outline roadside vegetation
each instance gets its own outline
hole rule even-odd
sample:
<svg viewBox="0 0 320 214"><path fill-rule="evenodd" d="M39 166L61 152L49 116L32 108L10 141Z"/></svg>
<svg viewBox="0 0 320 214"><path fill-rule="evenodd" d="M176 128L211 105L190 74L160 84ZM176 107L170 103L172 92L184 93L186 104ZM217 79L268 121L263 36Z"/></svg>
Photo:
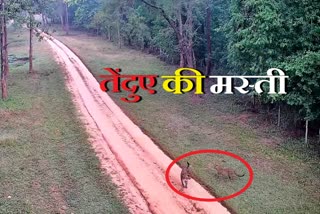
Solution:
<svg viewBox="0 0 320 214"><path fill-rule="evenodd" d="M128 96L126 92L119 94L109 93L127 114L168 154L173 158L192 150L207 149L217 149L229 151L239 155L250 163L255 173L254 181L251 187L243 194L237 198L226 201L227 205L238 213L316 213L319 208L320 193L317 188L320 184L319 176L320 172L318 154L312 149L308 148L298 139L287 137L275 125L266 120L261 123L262 116L247 110L246 106L235 104L245 98L241 97L206 94L203 98L187 94L179 96L163 92L159 81L157 88L159 92L155 95L149 95L139 91L143 98L141 102L134 104L130 104L120 101L120 97ZM81 58L97 78L101 74L105 74L103 67L122 68L124 74L156 74L160 75L173 74L176 67L168 65L160 61L157 57L127 48L120 49L115 45L95 36L90 36L80 32L71 32L68 37L61 33L57 37L72 49ZM238 162L225 157L213 155L199 155L189 159L196 178L218 196L225 196L239 190L247 182L248 174L243 166ZM230 181L217 177L214 167L216 163L234 168L239 174L246 173L245 177Z"/></svg>
<svg viewBox="0 0 320 214"><path fill-rule="evenodd" d="M199 69L206 75L265 75L268 68L275 67L284 70L289 77L286 95L255 94L252 90L248 95L238 96L213 95L209 92L202 96L187 94L177 96L163 91L159 81L156 95L150 95L142 91L137 92L145 99L135 105L119 101L126 93L110 94L121 108L172 158L192 150L205 149L217 149L230 151L246 159L251 165L255 173L253 185L244 194L225 203L237 213L317 213L320 209L320 168L319 164L320 138L320 51L319 28L320 2L310 0L283 0L279 1L247 0L216 1L208 0L169 1L161 0L0 0L1 52L0 151L0 213L126 213L127 209L122 204L113 185L100 171L97 159L87 142L87 136L77 117L69 94L65 89L61 68L55 63L48 47L35 41L34 29L38 27L56 36L78 54L98 80L100 74L105 74L104 67L121 68L125 74L146 74L171 75L177 67L191 67ZM245 183L248 175L232 181L218 177L214 167L216 163L234 168L239 173L247 172L240 163L222 156L203 155L189 158L195 178L217 196L224 196L239 190ZM29 32L14 32L6 30L12 20L18 28L27 28ZM54 31L51 24L58 24Z"/></svg>
<svg viewBox="0 0 320 214"><path fill-rule="evenodd" d="M293 130L304 129L305 135L305 143L312 143L316 140L310 137L319 136L317 140L319 145L320 137L320 111L318 107L320 103L320 77L319 72L320 52L319 27L320 5L319 1L307 0L283 0L279 1L249 0L222 0L218 1L208 0L169 1L165 0L94 0L90 1L66 0L61 3L70 10L60 10L61 19L65 18L61 25L67 35L69 27L67 20L75 27L94 35L99 35L112 42L120 48L125 46L154 54L167 63L199 69L206 75L260 75L264 76L269 68L278 68L284 71L290 77L287 82L286 95L282 95L263 93L259 94L249 89L248 97L252 98L251 107L254 111L262 111L267 108L269 116L277 117L277 123L279 127ZM268 91L269 87L266 83L263 90ZM54 23L60 23L57 19Z"/></svg>
<svg viewBox="0 0 320 214"><path fill-rule="evenodd" d="M63 68L56 63L49 47L46 43L34 41L35 48L33 74L28 73L28 31L9 31L9 52L10 72L8 83L10 97L5 101L0 101L0 213L61 213L128 213L127 209L118 197L116 189L109 178L103 175L99 166L99 162L90 146L85 130L79 119L69 93L64 84Z"/></svg>

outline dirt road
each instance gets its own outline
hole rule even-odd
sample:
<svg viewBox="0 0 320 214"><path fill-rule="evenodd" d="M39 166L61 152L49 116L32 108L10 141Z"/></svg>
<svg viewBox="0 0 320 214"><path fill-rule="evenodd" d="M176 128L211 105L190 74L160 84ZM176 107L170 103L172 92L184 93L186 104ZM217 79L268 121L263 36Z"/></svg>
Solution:
<svg viewBox="0 0 320 214"><path fill-rule="evenodd" d="M219 203L198 202L187 199L177 194L168 187L165 180L165 170L172 160L167 156L153 143L151 139L142 132L121 110L106 93L102 92L97 81L77 56L68 48L56 39L52 38L46 40L52 48L58 61L65 66L65 72L67 85L73 96L74 101L78 108L80 117L86 126L90 137L90 140L100 160L102 168L112 177L113 181L119 188L121 196L128 206L131 212L136 214L143 213L159 213L163 214L172 213L176 214L185 213L213 213L222 214L229 213L228 210ZM192 179L189 183L189 188L184 192L197 197L210 198L214 197ZM181 169L177 164L171 169L171 180L176 187L181 187L179 177Z"/></svg>

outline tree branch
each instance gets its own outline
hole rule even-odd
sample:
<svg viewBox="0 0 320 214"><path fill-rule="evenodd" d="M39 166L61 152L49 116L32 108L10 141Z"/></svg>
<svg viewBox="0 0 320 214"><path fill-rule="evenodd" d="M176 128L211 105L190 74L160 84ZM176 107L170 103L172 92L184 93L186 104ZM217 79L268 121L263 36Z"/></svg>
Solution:
<svg viewBox="0 0 320 214"><path fill-rule="evenodd" d="M166 20L175 32L177 34L178 38L179 40L180 38L180 34L178 30L176 25L175 24L165 12L164 9L158 6L152 4L144 0L140 0L148 6L155 9L159 10L161 14Z"/></svg>

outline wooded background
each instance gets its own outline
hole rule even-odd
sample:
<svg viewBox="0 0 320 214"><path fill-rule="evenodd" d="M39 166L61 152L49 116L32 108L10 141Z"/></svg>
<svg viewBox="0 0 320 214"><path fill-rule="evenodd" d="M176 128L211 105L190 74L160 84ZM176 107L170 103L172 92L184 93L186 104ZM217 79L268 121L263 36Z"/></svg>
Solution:
<svg viewBox="0 0 320 214"><path fill-rule="evenodd" d="M9 71L6 23L14 18L15 25L24 24L30 31L30 47L29 52L30 66L29 70L32 74L32 37L34 29L39 26L44 30L50 33L54 28L51 24L61 24L63 30L68 34L70 26L79 30L84 30L94 35L106 37L104 38L115 43L120 47L127 46L157 55L164 61L184 67L190 67L199 69L206 75L226 75L230 74L243 75L266 75L267 70L274 67L284 70L289 77L287 90L287 95L249 94L254 102L253 109L267 109L278 116L278 125L301 127L306 129L306 142L309 126L314 134L320 134L320 1L308 0L192 0L185 1L177 0L51 0L1 0L1 72L2 96L4 100L8 98L7 81ZM41 20L37 21L33 16L41 13Z"/></svg>

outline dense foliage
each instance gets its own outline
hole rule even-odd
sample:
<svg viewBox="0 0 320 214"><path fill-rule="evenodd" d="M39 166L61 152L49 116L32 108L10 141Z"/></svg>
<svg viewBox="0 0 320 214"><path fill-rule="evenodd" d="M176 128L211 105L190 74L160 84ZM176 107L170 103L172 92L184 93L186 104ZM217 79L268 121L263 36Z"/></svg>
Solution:
<svg viewBox="0 0 320 214"><path fill-rule="evenodd" d="M94 34L103 36L107 39L116 43L120 48L124 45L158 55L164 61L182 66L194 67L203 71L207 74L240 74L265 75L268 68L276 67L286 71L289 77L287 95L273 96L263 94L257 98L266 104L290 106L302 120L313 121L314 127L319 128L320 112L320 16L320 2L312 0L230 0L191 0L187 1L179 0L54 0L47 1L41 0L16 0L9 4L12 11L30 11L30 7L37 7L30 12L43 14L43 23L49 16L53 22L61 22L64 30L68 32L69 22L76 28L85 30ZM25 5L22 9L18 5Z"/></svg>
<svg viewBox="0 0 320 214"><path fill-rule="evenodd" d="M231 8L231 18L228 24L229 51L228 52L230 65L238 70L256 74L263 74L269 67L278 67L286 71L290 78L289 80L288 95L284 97L278 97L278 99L290 105L294 105L300 112L302 117L308 120L315 120L319 119L320 95L320 77L319 73L320 65L320 2L309 0L300 1L296 0L278 1L267 1L259 0L249 1L233 0ZM270 97L269 101L274 101L275 97Z"/></svg>
<svg viewBox="0 0 320 214"><path fill-rule="evenodd" d="M299 112L302 119L313 121L320 120L320 91L319 87L320 81L319 69L320 65L320 2L311 0L284 0L280 1L248 0L217 1L207 0L174 1L164 0L155 1L129 0L96 0L92 1L74 0L72 6L75 14L70 14L74 19L74 24L79 27L103 35L110 40L117 42L119 46L126 45L158 54L165 61L182 65L190 65L203 69L209 62L213 69L212 73L221 73L231 71L240 74L265 74L268 68L275 67L283 69L290 77L286 96L274 96L262 95L260 99L267 103L282 103L293 106ZM181 54L191 57L193 63L187 60L183 63ZM182 47L187 46L188 51Z"/></svg>

